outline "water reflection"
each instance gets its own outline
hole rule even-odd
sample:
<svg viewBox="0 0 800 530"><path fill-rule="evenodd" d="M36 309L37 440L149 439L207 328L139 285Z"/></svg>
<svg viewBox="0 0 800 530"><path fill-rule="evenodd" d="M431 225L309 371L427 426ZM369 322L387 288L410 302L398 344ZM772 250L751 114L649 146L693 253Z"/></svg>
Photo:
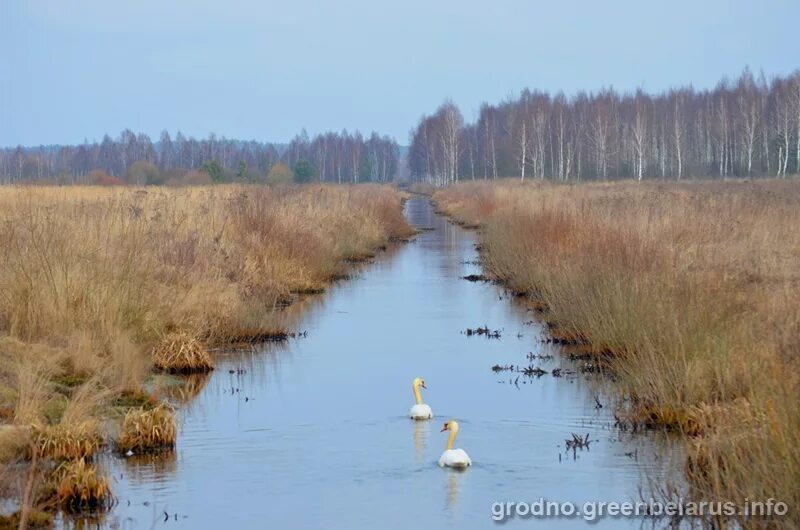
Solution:
<svg viewBox="0 0 800 530"><path fill-rule="evenodd" d="M413 421L414 427L414 435L415 461L418 464L422 464L425 460L425 451L427 443L428 434L430 430L430 423L434 420L418 421Z"/></svg>
<svg viewBox="0 0 800 530"><path fill-rule="evenodd" d="M560 501L627 500L638 497L642 473L660 479L673 465L663 456L670 444L645 437L619 437L607 406L596 410L594 398L603 388L579 373L549 345L538 343L541 329L530 310L509 301L496 286L460 280L462 276L479 272L474 235L435 216L427 200L411 199L405 209L413 225L433 228L360 269L351 280L334 285L324 296L311 298L281 318L297 318L291 329L308 330L307 337L240 351L215 353L217 368L208 378L190 381L166 391L171 399L181 403L179 439L172 461L109 461L119 502L103 526L150 527L164 511L185 515L187 528L255 527L356 529L365 528L486 528L490 523L491 502L531 500L543 496ZM476 463L463 473L439 469L436 463L447 440L437 437L439 422L454 417L464 426L458 441ZM425 397L438 416L433 422L413 422L404 416L409 404L408 382L423 373L428 387ZM564 441L573 431L593 438L592 449L564 459ZM526 365L530 362L549 371L534 379L491 370L493 365ZM465 336L461 330L483 325L502 330L501 340ZM604 520L593 524L602 528L639 528L641 520ZM547 520L547 527L566 528L585 527L581 520ZM549 372L558 367L575 371L570 377L554 378ZM509 526L531 525L531 521L513 521Z"/></svg>
<svg viewBox="0 0 800 530"><path fill-rule="evenodd" d="M464 479L465 471L463 470L448 469L444 471L446 478L446 508L451 513L456 513L456 509L458 504L459 488L459 482Z"/></svg>
<svg viewBox="0 0 800 530"><path fill-rule="evenodd" d="M99 513L85 514L74 517L67 517L59 516L55 522L58 525L68 526L77 530L89 530L104 527L106 522L107 514L104 512L97 512Z"/></svg>
<svg viewBox="0 0 800 530"><path fill-rule="evenodd" d="M200 394L211 377L209 373L200 373L182 376L170 377L163 377L155 382L155 394L159 397L180 405L187 405Z"/></svg>
<svg viewBox="0 0 800 530"><path fill-rule="evenodd" d="M176 452L172 450L167 450L149 454L134 455L124 458L124 471L120 472L119 479L121 480L126 479L145 484L154 485L160 482L164 482L170 475L174 475L178 469ZM114 480L118 479L115 475Z"/></svg>

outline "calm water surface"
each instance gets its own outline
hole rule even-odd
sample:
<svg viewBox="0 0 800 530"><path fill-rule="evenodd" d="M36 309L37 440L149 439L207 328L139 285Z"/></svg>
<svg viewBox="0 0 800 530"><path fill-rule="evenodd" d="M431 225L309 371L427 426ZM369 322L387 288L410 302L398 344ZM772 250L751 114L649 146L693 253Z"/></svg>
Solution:
<svg viewBox="0 0 800 530"><path fill-rule="evenodd" d="M119 504L99 524L119 528L331 528L335 529L484 528L492 526L490 506L495 501L533 501L541 497L556 501L637 500L650 479L658 480L670 465L665 448L646 435L628 439L612 429L608 408L595 409L597 386L584 376L527 378L492 372L492 364L528 364L526 353L558 353L538 342L542 328L528 322L536 316L508 299L498 287L465 281L459 277L478 272L475 236L435 215L427 200L416 198L406 203L406 216L415 227L430 227L413 241L380 256L356 276L313 302L299 324L309 335L282 346L219 355L217 369L207 381L194 381L180 409L180 434L175 453L155 457L105 458ZM456 417L462 425L457 444L472 456L474 466L462 473L439 469L436 463L445 446L446 434L438 432L443 422ZM411 380L418 375L426 380L425 401L432 406L436 418L428 422L412 422L405 415L412 404ZM526 519L506 522L511 527L584 528L590 525L581 519L538 520ZM563 441L573 432L588 433L593 441L590 451L566 452ZM604 519L591 525L600 528L635 528L653 526L641 520ZM461 331L484 324L503 331L501 340L465 336ZM532 362L546 369L573 366L557 356L553 360Z"/></svg>

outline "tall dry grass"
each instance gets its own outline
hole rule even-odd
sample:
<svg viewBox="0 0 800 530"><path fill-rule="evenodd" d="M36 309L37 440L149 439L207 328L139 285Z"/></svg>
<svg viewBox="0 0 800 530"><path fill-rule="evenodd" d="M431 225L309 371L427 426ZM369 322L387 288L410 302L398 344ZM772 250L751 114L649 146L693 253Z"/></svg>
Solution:
<svg viewBox="0 0 800 530"><path fill-rule="evenodd" d="M697 498L735 500L777 498L790 504L790 516L777 521L739 521L749 527L776 525L792 529L800 524L800 415L800 302L800 181L710 183L625 183L572 185L522 184L511 182L457 185L434 195L439 207L465 224L481 224L484 262L489 272L506 281L511 289L529 294L548 308L544 316L560 336L587 342L609 361L627 398L623 408L633 421L664 426L683 433L687 442L686 474Z"/></svg>
<svg viewBox="0 0 800 530"><path fill-rule="evenodd" d="M117 448L123 452L131 451L142 452L174 447L177 435L177 428L175 418L170 407L163 404L150 409L138 408L131 409L127 412L123 421L121 435L117 441Z"/></svg>
<svg viewBox="0 0 800 530"><path fill-rule="evenodd" d="M280 331L275 310L298 293L321 290L345 270L345 260L366 257L390 238L409 235L398 194L386 186L347 187L321 186L282 189L231 186L221 187L172 189L154 188L0 188L0 314L0 333L27 343L42 343L65 351L64 368L75 373L95 374L100 366L108 366L105 379L122 387L136 384L152 363L141 355L173 333L187 334L206 343L216 343L259 332Z"/></svg>
<svg viewBox="0 0 800 530"><path fill-rule="evenodd" d="M44 458L77 462L90 458L108 438L99 419L113 406L141 395L143 382L154 367L181 373L212 368L206 347L241 340L254 340L287 330L280 309L303 293L322 291L334 279L345 274L348 261L366 258L393 238L404 238L412 233L402 214L402 196L389 186L316 186L296 187L225 186L184 188L0 187L0 455L7 459L32 450ZM173 425L174 419L166 408L156 408L160 413L156 426ZM142 436L141 432L124 432L121 436Z"/></svg>
<svg viewBox="0 0 800 530"><path fill-rule="evenodd" d="M61 343L99 350L87 353L87 359L128 342L154 341L173 330L190 330L210 341L227 338L243 327L267 325L269 312L297 292L322 290L331 278L342 272L344 259L363 257L392 237L407 234L398 195L388 187L368 186L355 188L323 186L278 189L234 186L214 188L159 189L45 188L0 188L0 245L5 255L0 264L0 329L26 341L57 337Z"/></svg>

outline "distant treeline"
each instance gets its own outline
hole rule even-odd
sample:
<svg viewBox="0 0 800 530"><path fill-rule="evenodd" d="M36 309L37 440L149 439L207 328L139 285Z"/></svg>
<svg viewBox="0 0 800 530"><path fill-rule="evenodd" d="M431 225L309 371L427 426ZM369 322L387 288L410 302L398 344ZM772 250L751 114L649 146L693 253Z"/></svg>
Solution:
<svg viewBox="0 0 800 530"><path fill-rule="evenodd" d="M652 95L641 91L623 94L608 88L596 93L582 92L570 97L526 90L518 98L495 105L483 104L476 123L465 124L459 109L452 103L444 103L433 116L424 116L412 134L408 163L412 179L441 185L458 180L495 178L509 176L549 179L666 178L748 176L783 176L800 171L800 72L768 81L745 70L736 81L723 80L712 90L698 90L688 87Z"/></svg>
<svg viewBox="0 0 800 530"><path fill-rule="evenodd" d="M158 141L154 143L147 134L137 134L126 128L115 140L106 134L100 143L85 143L73 146L21 147L0 149L0 183L47 181L63 183L138 184L184 184L233 181L258 182L267 180L282 181L334 181L338 182L389 181L394 179L398 170L399 149L395 140L374 133L366 139L358 132L325 133L310 139L304 131L288 144L275 144L219 138L213 134L200 140L177 133L174 138L166 131L162 132Z"/></svg>

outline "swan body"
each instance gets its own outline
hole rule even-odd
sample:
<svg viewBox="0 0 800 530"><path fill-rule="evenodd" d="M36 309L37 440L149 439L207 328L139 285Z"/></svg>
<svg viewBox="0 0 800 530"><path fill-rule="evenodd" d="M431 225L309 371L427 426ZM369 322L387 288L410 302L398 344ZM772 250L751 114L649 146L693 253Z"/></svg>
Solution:
<svg viewBox="0 0 800 530"><path fill-rule="evenodd" d="M440 467L449 467L457 469L464 469L472 465L472 461L466 452L462 449L453 449L456 436L459 430L459 424L454 420L450 420L444 424L440 432L450 431L446 447L446 449L441 456L438 463Z"/></svg>
<svg viewBox="0 0 800 530"><path fill-rule="evenodd" d="M432 410L429 405L423 403L419 404L416 404L411 407L409 414L410 417L416 420L432 419L433 415Z"/></svg>
<svg viewBox="0 0 800 530"><path fill-rule="evenodd" d="M462 449L449 449L444 451L439 460L439 467L449 467L461 469L471 466L472 462L467 453Z"/></svg>
<svg viewBox="0 0 800 530"><path fill-rule="evenodd" d="M412 406L409 412L409 417L416 420L422 420L431 419L433 415L431 408L426 404L423 403L421 395L420 388L426 389L424 380L420 378L415 378L412 383L412 387L415 399L415 405Z"/></svg>

